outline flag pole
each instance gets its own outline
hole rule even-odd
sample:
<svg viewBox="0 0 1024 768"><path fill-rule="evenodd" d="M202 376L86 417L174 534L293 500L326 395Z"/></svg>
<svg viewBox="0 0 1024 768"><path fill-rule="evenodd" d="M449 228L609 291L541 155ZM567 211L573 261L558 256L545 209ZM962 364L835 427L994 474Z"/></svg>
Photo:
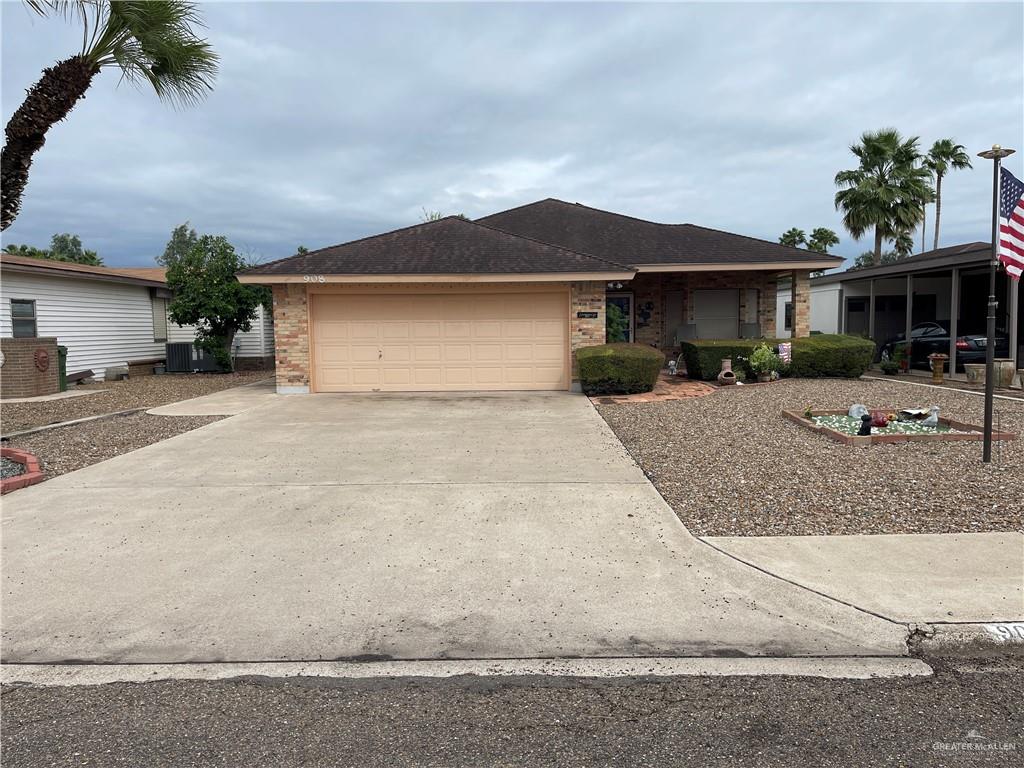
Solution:
<svg viewBox="0 0 1024 768"><path fill-rule="evenodd" d="M996 286L997 267L999 263L999 201L1001 160L1014 153L1014 150L1003 148L999 145L993 145L992 149L977 153L981 158L993 160L993 175L991 256L989 266L989 287L986 348L986 368L984 409L983 462L991 463L994 407L994 363L997 307Z"/></svg>

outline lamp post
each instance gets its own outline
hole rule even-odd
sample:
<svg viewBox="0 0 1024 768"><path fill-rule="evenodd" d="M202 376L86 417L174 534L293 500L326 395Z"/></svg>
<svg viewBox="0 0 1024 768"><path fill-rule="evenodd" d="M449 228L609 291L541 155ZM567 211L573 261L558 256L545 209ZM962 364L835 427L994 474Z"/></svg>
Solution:
<svg viewBox="0 0 1024 768"><path fill-rule="evenodd" d="M992 233L991 242L992 251L989 267L989 287L986 346L986 366L983 445L983 462L991 463L994 401L994 363L997 301L996 296L996 278L999 261L998 254L999 232L999 201L1001 160L1016 151L994 144L991 149L978 153L979 157L993 161Z"/></svg>

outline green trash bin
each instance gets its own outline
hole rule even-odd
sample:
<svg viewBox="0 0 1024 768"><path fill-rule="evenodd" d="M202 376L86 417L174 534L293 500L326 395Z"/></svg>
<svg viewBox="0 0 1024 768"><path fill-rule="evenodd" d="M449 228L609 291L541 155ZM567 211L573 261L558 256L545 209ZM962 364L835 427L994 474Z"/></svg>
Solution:
<svg viewBox="0 0 1024 768"><path fill-rule="evenodd" d="M68 349L64 346L57 346L58 354L59 386L59 390L62 392L67 390L67 357Z"/></svg>

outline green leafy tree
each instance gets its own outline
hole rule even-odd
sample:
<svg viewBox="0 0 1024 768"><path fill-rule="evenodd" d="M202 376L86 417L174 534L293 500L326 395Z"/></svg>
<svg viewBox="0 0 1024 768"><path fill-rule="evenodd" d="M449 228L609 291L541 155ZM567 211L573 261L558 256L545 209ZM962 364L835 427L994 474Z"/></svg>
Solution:
<svg viewBox="0 0 1024 768"><path fill-rule="evenodd" d="M850 268L850 270L862 269L880 264L886 264L893 263L900 260L899 254L893 250L883 252L880 261L876 262L874 251L866 251L859 255Z"/></svg>
<svg viewBox="0 0 1024 768"><path fill-rule="evenodd" d="M95 251L84 249L80 237L69 233L52 235L50 249L41 249L27 245L12 245L3 249L8 253L37 258L95 266L103 266L103 261Z"/></svg>
<svg viewBox="0 0 1024 768"><path fill-rule="evenodd" d="M78 19L83 24L82 48L78 53L44 70L41 79L27 91L25 99L8 121L5 131L6 140L0 159L0 185L2 196L0 229L7 230L17 217L35 153L44 145L48 129L66 117L87 91L96 75L104 68L113 67L130 83L148 83L159 97L175 104L188 105L199 101L213 88L218 59L211 46L193 30L203 23L195 4L184 0L29 0L28 6L41 15L57 14Z"/></svg>
<svg viewBox="0 0 1024 768"><path fill-rule="evenodd" d="M896 239L900 232L911 231L923 220L925 203L933 193L930 182L931 172L922 166L917 137L904 139L894 128L863 133L860 143L849 147L859 162L856 168L837 172L834 183L840 188L835 197L835 208L843 213L843 223L852 236L858 240L870 230L874 233L874 263L881 263L884 241Z"/></svg>
<svg viewBox="0 0 1024 768"><path fill-rule="evenodd" d="M309 253L309 249L305 246L300 244L296 250L296 255L304 255Z"/></svg>
<svg viewBox="0 0 1024 768"><path fill-rule="evenodd" d="M833 247L839 244L840 240L838 236L833 230L822 227L818 227L813 230L807 244L809 250L825 254L829 253L829 248Z"/></svg>
<svg viewBox="0 0 1024 768"><path fill-rule="evenodd" d="M156 258L157 263L167 268L172 261L182 258L190 252L198 240L198 236L195 228L190 228L187 221L174 229L162 255Z"/></svg>
<svg viewBox="0 0 1024 768"><path fill-rule="evenodd" d="M221 236L200 236L188 253L172 256L167 263L167 285L174 295L168 308L171 320L180 325L196 325L196 346L214 355L222 369L230 370L232 366L230 351L235 334L239 331L249 331L260 305L269 306L270 300L269 291L266 287L243 284L236 279L236 273L250 266L240 257L227 239Z"/></svg>
<svg viewBox="0 0 1024 768"><path fill-rule="evenodd" d="M935 204L935 216L933 249L939 247L941 207L942 179L951 170L960 170L972 168L970 157L964 146L956 143L952 138L936 140L924 160L925 167L935 176L934 200Z"/></svg>
<svg viewBox="0 0 1024 768"><path fill-rule="evenodd" d="M780 244L791 247L802 247L806 245L807 241L806 233L799 228L793 227L786 231L779 239Z"/></svg>

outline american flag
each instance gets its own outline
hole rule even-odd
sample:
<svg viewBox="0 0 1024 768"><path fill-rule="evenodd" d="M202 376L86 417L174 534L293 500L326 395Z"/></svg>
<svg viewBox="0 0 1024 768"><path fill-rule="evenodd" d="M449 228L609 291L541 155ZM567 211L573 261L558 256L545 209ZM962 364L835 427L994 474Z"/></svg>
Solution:
<svg viewBox="0 0 1024 768"><path fill-rule="evenodd" d="M1008 274L1019 280L1024 268L1024 184L1003 167L1001 169L999 208L999 240L998 257L1005 267Z"/></svg>

